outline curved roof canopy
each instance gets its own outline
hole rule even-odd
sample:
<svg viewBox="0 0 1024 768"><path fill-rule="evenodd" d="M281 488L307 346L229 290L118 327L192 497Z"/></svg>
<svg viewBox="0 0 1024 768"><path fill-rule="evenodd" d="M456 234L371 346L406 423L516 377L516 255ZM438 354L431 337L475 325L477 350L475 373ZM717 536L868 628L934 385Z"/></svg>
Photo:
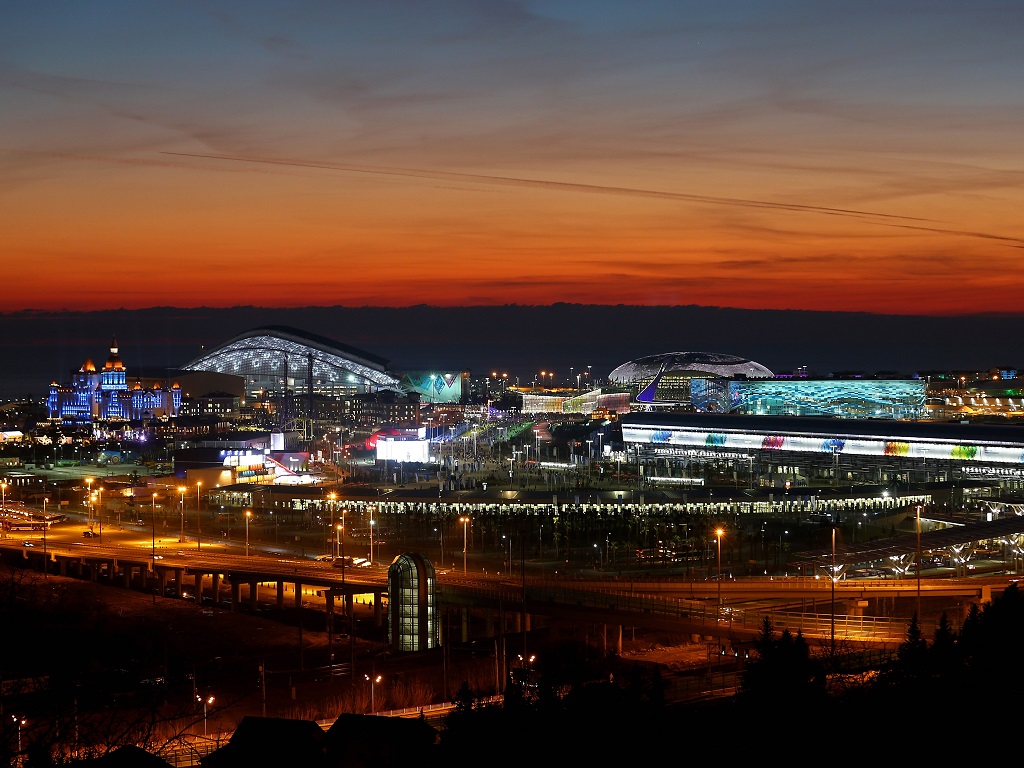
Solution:
<svg viewBox="0 0 1024 768"><path fill-rule="evenodd" d="M671 373L684 374L688 372L728 378L743 375L749 378L771 378L775 375L764 366L752 360L728 354L695 352L673 352L645 356L623 364L614 369L607 378L614 384L631 385L650 380L658 375Z"/></svg>
<svg viewBox="0 0 1024 768"><path fill-rule="evenodd" d="M388 360L326 338L283 326L268 326L247 331L185 364L181 369L196 371L211 371L248 377L264 376L305 378L311 365L313 382L403 392L399 380L387 373Z"/></svg>

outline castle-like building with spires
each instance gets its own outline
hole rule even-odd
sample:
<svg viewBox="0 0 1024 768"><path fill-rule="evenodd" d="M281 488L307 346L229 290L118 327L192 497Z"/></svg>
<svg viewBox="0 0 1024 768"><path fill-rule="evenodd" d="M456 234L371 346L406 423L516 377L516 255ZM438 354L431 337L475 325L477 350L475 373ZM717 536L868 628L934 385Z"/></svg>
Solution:
<svg viewBox="0 0 1024 768"><path fill-rule="evenodd" d="M126 369L118 353L116 337L111 343L110 354L102 368L98 369L91 359L87 359L78 371L74 372L70 383L62 385L55 381L50 384L47 402L50 420L74 424L86 424L98 421L129 421L163 419L177 416L181 406L182 394L180 385L176 382L167 387L157 380L145 385L140 377L129 387Z"/></svg>

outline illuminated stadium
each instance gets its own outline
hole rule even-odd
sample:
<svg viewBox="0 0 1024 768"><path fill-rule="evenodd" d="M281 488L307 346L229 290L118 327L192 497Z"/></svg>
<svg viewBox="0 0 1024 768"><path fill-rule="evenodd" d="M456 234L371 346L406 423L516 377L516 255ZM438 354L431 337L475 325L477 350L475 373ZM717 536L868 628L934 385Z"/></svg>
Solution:
<svg viewBox="0 0 1024 768"><path fill-rule="evenodd" d="M331 396L374 392L384 390L403 393L399 380L388 372L388 360L323 337L280 326L269 326L248 331L185 364L181 369L192 371L212 371L244 377L247 392L263 391L268 393L287 392L295 394L321 394Z"/></svg>
<svg viewBox="0 0 1024 768"><path fill-rule="evenodd" d="M638 404L691 406L703 410L721 410L722 392L727 379L769 379L775 376L767 367L749 359L727 354L694 352L673 352L646 356L620 365L609 374L608 379L613 384L635 388L638 392L635 399ZM722 381L720 386L711 388L711 392L707 392L707 385L700 382Z"/></svg>
<svg viewBox="0 0 1024 768"><path fill-rule="evenodd" d="M901 380L881 379L778 379L763 365L747 359L729 355L702 353L668 353L640 358L619 366L609 376L610 382L629 387L636 393L634 410L685 410L709 413L726 413L785 416L826 416L848 418L878 418L917 419L926 417L926 381L918 379Z"/></svg>

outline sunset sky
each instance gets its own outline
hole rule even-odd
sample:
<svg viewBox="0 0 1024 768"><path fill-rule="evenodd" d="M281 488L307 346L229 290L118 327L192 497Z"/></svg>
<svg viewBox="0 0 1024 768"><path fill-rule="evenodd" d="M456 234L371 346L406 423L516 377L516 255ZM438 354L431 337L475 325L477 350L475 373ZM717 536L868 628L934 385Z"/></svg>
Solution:
<svg viewBox="0 0 1024 768"><path fill-rule="evenodd" d="M715 2L455 2L33 2L13 0L0 6L0 243L4 274L0 311L208 306L380 306L586 303L860 311L926 315L1024 311L1024 3L952 0Z"/></svg>

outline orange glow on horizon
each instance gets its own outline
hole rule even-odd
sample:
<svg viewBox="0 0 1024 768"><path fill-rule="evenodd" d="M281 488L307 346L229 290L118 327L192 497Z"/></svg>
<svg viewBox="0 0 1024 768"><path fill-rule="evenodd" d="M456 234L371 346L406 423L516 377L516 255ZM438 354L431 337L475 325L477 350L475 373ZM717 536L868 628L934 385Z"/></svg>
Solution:
<svg viewBox="0 0 1024 768"><path fill-rule="evenodd" d="M899 217L835 216L821 211L655 198L639 193L601 193L474 182L437 184L431 179L362 178L358 196L334 171L277 169L244 174L211 170L197 159L180 169L101 168L50 198L47 184L16 199L6 237L6 311L135 309L157 306L202 307L399 306L544 305L551 303L709 306L937 315L1020 310L1019 244L968 233L996 229L999 212L984 205L963 213L955 229L920 225L941 215L922 204L904 207ZM614 188L655 188L657 179L619 180ZM772 200L773 189L747 190L748 198ZM140 172L151 194L136 194ZM53 226L54 208L60 208L61 227ZM53 277L39 290L40 274Z"/></svg>
<svg viewBox="0 0 1024 768"><path fill-rule="evenodd" d="M129 14L117 3L64 3L56 14L43 3L14 3L5 8L4 133L0 149L0 240L4 271L0 313L208 307L437 307L572 304L714 307L944 316L986 313L1024 314L1024 190L1020 183L1018 7L1006 2L951 3L910 13L898 4L809 4L603 3L462 3L439 12L428 3L406 3L399 14L380 3L309 3L299 12L270 3L211 11L205 4L134 4Z"/></svg>

